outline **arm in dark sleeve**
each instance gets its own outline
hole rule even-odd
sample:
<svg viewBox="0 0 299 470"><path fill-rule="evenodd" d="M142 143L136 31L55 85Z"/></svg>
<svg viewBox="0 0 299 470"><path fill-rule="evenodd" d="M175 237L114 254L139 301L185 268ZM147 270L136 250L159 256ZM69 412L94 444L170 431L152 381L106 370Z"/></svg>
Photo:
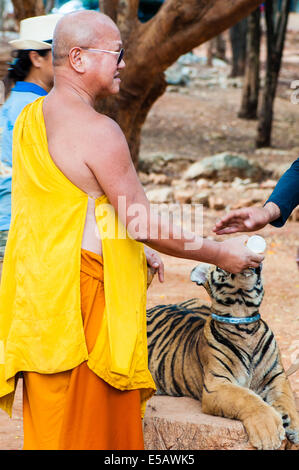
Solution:
<svg viewBox="0 0 299 470"><path fill-rule="evenodd" d="M272 193L266 203L271 202L275 203L280 209L281 215L279 218L271 222L271 225L278 227L282 227L286 222L288 218L296 206L299 205L299 157L283 175L282 175Z"/></svg>

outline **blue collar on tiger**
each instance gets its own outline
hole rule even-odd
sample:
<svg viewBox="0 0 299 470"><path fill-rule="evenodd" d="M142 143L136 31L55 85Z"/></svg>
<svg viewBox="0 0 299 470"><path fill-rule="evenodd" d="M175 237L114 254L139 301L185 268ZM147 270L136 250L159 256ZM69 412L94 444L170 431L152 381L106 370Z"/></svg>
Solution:
<svg viewBox="0 0 299 470"><path fill-rule="evenodd" d="M232 324L247 324L255 322L259 320L260 318L260 314L250 317L227 317L213 313L212 312L211 317L215 320L223 323Z"/></svg>

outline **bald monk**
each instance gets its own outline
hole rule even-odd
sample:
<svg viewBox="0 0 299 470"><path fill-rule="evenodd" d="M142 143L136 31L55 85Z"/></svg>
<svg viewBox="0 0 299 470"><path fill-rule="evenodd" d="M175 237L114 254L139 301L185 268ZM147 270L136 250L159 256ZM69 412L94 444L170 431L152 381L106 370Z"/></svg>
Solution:
<svg viewBox="0 0 299 470"><path fill-rule="evenodd" d="M95 111L95 100L118 93L124 66L122 43L118 28L110 18L98 12L82 11L63 16L56 27L53 43L54 87L47 97L39 99L26 107L17 122L14 138L13 222L9 233L0 292L0 337L2 341L2 361L0 380L0 406L10 413L17 379L21 371L24 379L24 449L97 449L114 450L143 449L142 420L146 402L156 390L147 366L146 321L146 266L143 243L157 264L161 281L163 277L162 262L152 249L177 257L213 263L230 272L239 272L249 266L257 267L264 258L246 249L244 236L221 242L203 239L197 234L184 233L178 239L171 226L167 240L161 236L165 227L164 219L151 217L150 206L131 160L127 142L119 126L112 119ZM132 229L134 218L132 208L141 207L138 232ZM112 226L125 231L131 236L122 237L106 235ZM118 212L120 195L126 203L126 210Z"/></svg>

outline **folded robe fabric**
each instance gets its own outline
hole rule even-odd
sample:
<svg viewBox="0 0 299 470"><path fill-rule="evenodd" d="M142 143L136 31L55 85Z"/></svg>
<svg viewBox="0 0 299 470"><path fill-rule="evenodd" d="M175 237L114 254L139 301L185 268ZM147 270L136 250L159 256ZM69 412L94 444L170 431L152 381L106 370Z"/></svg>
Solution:
<svg viewBox="0 0 299 470"><path fill-rule="evenodd" d="M24 372L23 395L23 406L24 450L140 450L144 449L140 404L140 390L121 391L109 385L90 370L85 361L71 370L54 374L41 374L34 372ZM103 270L101 256L82 249L80 279L82 315L84 330L88 352L91 352L94 347L103 317L105 302L103 279Z"/></svg>
<svg viewBox="0 0 299 470"><path fill-rule="evenodd" d="M101 328L93 351L88 355L82 321L80 299L80 276L81 244L89 196L71 182L54 163L49 153L42 108L44 96L25 107L15 124L13 140L12 217L4 259L0 290L0 407L11 413L18 371L28 371L50 374L68 370L87 360L90 368L111 385L121 390L141 389L142 413L145 409L145 402L155 392L155 385L148 368L146 329L146 261L142 244L131 239L125 231L105 195L95 200L97 225L102 236L102 248L104 267L104 284L106 305Z"/></svg>

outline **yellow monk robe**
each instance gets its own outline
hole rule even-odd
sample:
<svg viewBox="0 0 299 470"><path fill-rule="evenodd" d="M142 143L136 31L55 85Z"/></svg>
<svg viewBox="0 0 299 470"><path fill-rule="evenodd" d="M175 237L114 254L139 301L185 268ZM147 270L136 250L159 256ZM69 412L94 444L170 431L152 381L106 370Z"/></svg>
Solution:
<svg viewBox="0 0 299 470"><path fill-rule="evenodd" d="M123 239L110 237L114 227L123 235L124 229L118 221L113 209L105 196L96 200L96 220L102 239L104 274L105 306L101 327L93 349L89 354L87 349L82 320L80 294L81 244L89 196L70 182L54 163L48 151L47 138L42 109L43 97L25 107L15 124L13 140L12 218L5 254L0 290L0 406L11 415L17 375L21 371L29 371L44 374L52 374L69 370L87 360L90 369L112 386L121 390L140 389L142 416L145 410L145 402L155 392L155 386L148 368L146 326L146 262L143 245L129 238Z"/></svg>

